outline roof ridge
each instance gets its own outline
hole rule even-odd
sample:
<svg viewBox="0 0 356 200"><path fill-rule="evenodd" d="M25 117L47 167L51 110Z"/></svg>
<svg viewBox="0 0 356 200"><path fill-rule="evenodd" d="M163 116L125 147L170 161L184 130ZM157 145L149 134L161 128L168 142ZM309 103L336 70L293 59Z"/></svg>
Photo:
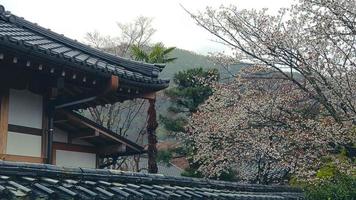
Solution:
<svg viewBox="0 0 356 200"><path fill-rule="evenodd" d="M65 36L61 34L55 32L50 29L47 29L41 26L36 23L31 22L27 20L22 17L17 16L8 11L6 11L4 6L0 4L0 16L8 21L12 23L31 30L51 39L69 46L72 48L82 51L85 53L92 55L105 61L111 64L115 64L125 68L129 68L131 70L151 76L158 77L159 72L164 68L165 64L159 63L154 64L146 63L125 58L108 53L98 49L93 48L78 41ZM140 67L134 66L126 66L132 64L140 64Z"/></svg>

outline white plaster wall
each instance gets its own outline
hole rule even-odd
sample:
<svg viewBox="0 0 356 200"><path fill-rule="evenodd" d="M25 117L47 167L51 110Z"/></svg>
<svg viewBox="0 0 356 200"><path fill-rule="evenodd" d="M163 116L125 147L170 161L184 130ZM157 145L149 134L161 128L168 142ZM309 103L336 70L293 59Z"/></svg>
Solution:
<svg viewBox="0 0 356 200"><path fill-rule="evenodd" d="M67 132L62 130L55 127L54 129L53 140L55 142L59 142L68 143L68 134Z"/></svg>
<svg viewBox="0 0 356 200"><path fill-rule="evenodd" d="M19 90L11 89L9 99L9 124L11 124L35 128L42 129L42 125L43 103L42 96L34 94L27 90Z"/></svg>
<svg viewBox="0 0 356 200"><path fill-rule="evenodd" d="M40 157L41 157L41 142L42 144L41 136L25 134L13 132L8 132L6 153L8 154L25 156Z"/></svg>
<svg viewBox="0 0 356 200"><path fill-rule="evenodd" d="M60 150L56 150L56 165L60 166L69 167L75 167L92 168L96 168L96 155L91 153L76 152L70 151Z"/></svg>

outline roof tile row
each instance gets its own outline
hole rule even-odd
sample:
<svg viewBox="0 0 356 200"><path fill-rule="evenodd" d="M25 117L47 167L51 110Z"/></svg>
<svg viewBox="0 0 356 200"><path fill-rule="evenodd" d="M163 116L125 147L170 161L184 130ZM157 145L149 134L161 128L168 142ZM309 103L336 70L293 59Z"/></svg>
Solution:
<svg viewBox="0 0 356 200"><path fill-rule="evenodd" d="M81 66L86 66L88 70L97 70L106 73L113 74L130 81L146 83L157 85L161 85L160 89L167 87L169 82L168 80L162 80L157 78L160 70L164 67L160 64L151 64L134 61L109 54L90 47L41 27L9 13L0 5L0 44L6 45L8 40L15 48L22 49L26 48L29 51L33 51L41 53L50 57L53 56L67 60Z"/></svg>
<svg viewBox="0 0 356 200"><path fill-rule="evenodd" d="M280 186L244 185L231 182L217 181L178 177L118 171L116 170L105 170L78 168L67 168L50 165L6 162L0 160L0 197L5 197L9 199L15 199L19 197L28 197L36 199L251 199L255 200L260 199L270 199L274 200L291 199L303 199L301 191L297 189Z"/></svg>

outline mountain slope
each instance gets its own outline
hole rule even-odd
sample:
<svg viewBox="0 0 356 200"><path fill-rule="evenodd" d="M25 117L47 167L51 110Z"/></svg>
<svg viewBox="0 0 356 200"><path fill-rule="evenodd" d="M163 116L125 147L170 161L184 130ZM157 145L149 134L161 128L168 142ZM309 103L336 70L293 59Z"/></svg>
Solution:
<svg viewBox="0 0 356 200"><path fill-rule="evenodd" d="M235 74L243 67L250 65L245 63L240 63L233 65L229 67L229 73L220 66L214 63L210 60L208 56L201 55L191 51L180 49L175 49L172 53L170 57L174 57L178 58L173 62L171 63L167 63L166 67L163 70L160 75L161 78L169 79L173 80L174 74L180 71L186 70L194 68L198 68L200 67L204 69L215 68L219 70L220 71L221 79L226 79L232 77L230 73Z"/></svg>

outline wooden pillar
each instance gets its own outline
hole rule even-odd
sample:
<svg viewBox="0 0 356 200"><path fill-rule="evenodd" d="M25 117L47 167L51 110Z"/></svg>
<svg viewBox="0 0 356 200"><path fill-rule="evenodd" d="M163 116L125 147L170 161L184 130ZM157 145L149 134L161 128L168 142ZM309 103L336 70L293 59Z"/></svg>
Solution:
<svg viewBox="0 0 356 200"><path fill-rule="evenodd" d="M157 173L158 169L156 160L157 156L157 148L156 146L157 142L157 138L155 132L158 126L157 120L156 118L155 99L149 99L148 118L147 127L148 147L148 172L151 173Z"/></svg>
<svg viewBox="0 0 356 200"><path fill-rule="evenodd" d="M54 124L54 112L55 110L52 102L50 102L47 111L47 131L47 164L52 164L53 162L53 142Z"/></svg>
<svg viewBox="0 0 356 200"><path fill-rule="evenodd" d="M7 141L8 129L8 124L9 106L9 91L7 90L0 89L0 154L6 154Z"/></svg>
<svg viewBox="0 0 356 200"><path fill-rule="evenodd" d="M56 98L58 94L58 89L56 88L50 88L49 93L48 100L46 104L47 106L46 110L47 126L47 135L46 140L47 138L46 147L46 152L47 158L46 163L49 164L53 164L55 161L53 157L53 142L54 126L54 122L55 108L54 101ZM57 79L57 86L59 85L59 81Z"/></svg>

